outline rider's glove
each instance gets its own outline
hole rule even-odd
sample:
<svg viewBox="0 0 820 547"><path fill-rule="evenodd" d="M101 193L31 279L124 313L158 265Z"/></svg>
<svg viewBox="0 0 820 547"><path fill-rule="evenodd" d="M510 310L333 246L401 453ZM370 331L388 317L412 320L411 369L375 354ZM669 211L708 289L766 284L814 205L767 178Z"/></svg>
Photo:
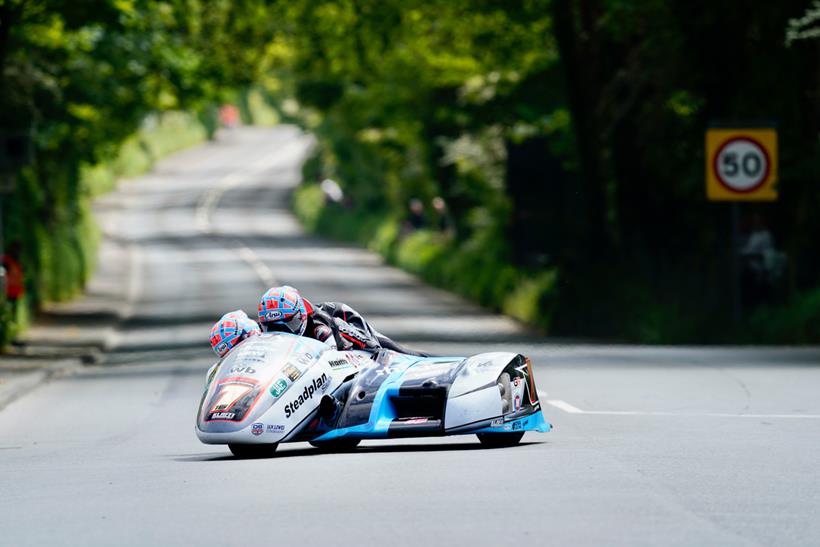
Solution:
<svg viewBox="0 0 820 547"><path fill-rule="evenodd" d="M314 332L314 338L327 344L334 349L338 349L332 330L328 327L320 324L316 326Z"/></svg>
<svg viewBox="0 0 820 547"><path fill-rule="evenodd" d="M364 331L353 326L335 317L334 322L341 337L348 347L343 349L356 349L370 351L374 351L380 349L380 345L377 340Z"/></svg>

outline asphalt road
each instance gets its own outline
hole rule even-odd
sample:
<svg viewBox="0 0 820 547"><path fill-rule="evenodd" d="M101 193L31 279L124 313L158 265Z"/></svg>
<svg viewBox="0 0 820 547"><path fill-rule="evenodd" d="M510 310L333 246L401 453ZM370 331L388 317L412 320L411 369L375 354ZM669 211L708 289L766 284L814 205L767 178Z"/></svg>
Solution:
<svg viewBox="0 0 820 547"><path fill-rule="evenodd" d="M820 538L820 353L817 349L666 348L561 344L537 338L509 319L494 316L385 265L372 253L306 236L288 211L287 191L296 183L309 139L291 127L242 130L162 162L153 174L124 184L97 207L106 235L99 272L83 300L53 310L52 321L31 332L41 339L97 340L105 360L52 378L0 411L0 545L395 545L818 545ZM527 435L519 448L484 450L473 437L365 442L354 454L322 454L305 444L286 445L270 460L234 460L225 448L200 444L194 434L194 417L207 368L214 360L207 343L208 326L223 312L240 307L252 312L259 294L271 283L292 283L315 300L342 299L364 313L378 329L414 346L445 354L468 354L501 348L528 353L536 363L536 377L554 432Z"/></svg>

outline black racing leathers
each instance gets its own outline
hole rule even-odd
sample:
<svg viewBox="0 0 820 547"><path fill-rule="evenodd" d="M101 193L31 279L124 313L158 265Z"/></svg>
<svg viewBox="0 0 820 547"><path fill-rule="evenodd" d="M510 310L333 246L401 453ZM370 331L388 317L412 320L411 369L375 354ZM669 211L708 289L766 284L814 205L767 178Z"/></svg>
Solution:
<svg viewBox="0 0 820 547"><path fill-rule="evenodd" d="M305 335L330 344L341 350L357 349L376 352L380 349L387 349L410 355L427 356L427 354L410 350L400 345L377 331L365 321L361 315L348 305L338 302L325 302L313 306L313 311L309 314Z"/></svg>

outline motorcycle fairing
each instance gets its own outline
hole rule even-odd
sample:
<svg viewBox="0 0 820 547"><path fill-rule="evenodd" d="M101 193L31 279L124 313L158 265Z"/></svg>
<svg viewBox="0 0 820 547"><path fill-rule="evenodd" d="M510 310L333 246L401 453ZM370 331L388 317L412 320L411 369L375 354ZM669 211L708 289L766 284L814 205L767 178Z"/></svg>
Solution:
<svg viewBox="0 0 820 547"><path fill-rule="evenodd" d="M209 371L207 387L200 404L196 433L202 442L218 444L233 443L273 443L311 440L323 441L341 437L362 438L379 438L524 431L549 431L550 427L543 417L529 362L522 356L510 353L487 353L468 358L455 357L423 358L384 351L374 361L370 353L359 351L337 351L318 341L283 333L269 333L247 339ZM231 381L261 386L242 414L226 420L214 420L211 412L220 400L220 390Z"/></svg>
<svg viewBox="0 0 820 547"><path fill-rule="evenodd" d="M323 441L341 437L376 438L462 434L481 432L499 433L513 431L549 431L551 427L544 419L540 409L530 364L523 356L505 353L492 353L469 358L419 358L396 354L389 360L361 373L353 385L351 395L335 429L322 434L316 440Z"/></svg>

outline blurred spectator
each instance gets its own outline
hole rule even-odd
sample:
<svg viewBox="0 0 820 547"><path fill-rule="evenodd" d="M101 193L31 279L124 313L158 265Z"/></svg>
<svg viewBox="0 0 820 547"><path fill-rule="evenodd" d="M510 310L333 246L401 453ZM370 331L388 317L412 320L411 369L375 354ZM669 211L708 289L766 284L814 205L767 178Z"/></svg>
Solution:
<svg viewBox="0 0 820 547"><path fill-rule="evenodd" d="M413 198L409 200L408 208L409 206L408 216L404 224L403 232L408 233L424 228L427 224L427 219L424 210L424 206L421 200L417 198Z"/></svg>
<svg viewBox="0 0 820 547"><path fill-rule="evenodd" d="M341 204L344 198L344 192L337 182L331 179L327 178L320 183L320 187L325 197L326 203L332 203Z"/></svg>
<svg viewBox="0 0 820 547"><path fill-rule="evenodd" d="M785 254L775 249L774 238L760 215L756 213L752 218L751 229L745 243L740 251L742 263L742 286L745 299L753 306L770 301L774 288L784 274L786 261Z"/></svg>
<svg viewBox="0 0 820 547"><path fill-rule="evenodd" d="M234 104L224 104L219 111L219 120L222 126L229 129L233 129L238 126L240 117L239 109Z"/></svg>
<svg viewBox="0 0 820 547"><path fill-rule="evenodd" d="M439 231L446 233L450 233L451 229L449 215L447 209L446 203L442 197L437 196L432 199L432 206L436 216L436 224Z"/></svg>
<svg viewBox="0 0 820 547"><path fill-rule="evenodd" d="M19 262L20 246L20 242L15 242L9 245L7 252L2 258L2 265L6 273L5 285L6 297L8 301L15 302L23 296L24 292L24 282L23 269Z"/></svg>

